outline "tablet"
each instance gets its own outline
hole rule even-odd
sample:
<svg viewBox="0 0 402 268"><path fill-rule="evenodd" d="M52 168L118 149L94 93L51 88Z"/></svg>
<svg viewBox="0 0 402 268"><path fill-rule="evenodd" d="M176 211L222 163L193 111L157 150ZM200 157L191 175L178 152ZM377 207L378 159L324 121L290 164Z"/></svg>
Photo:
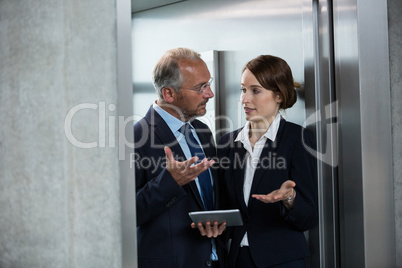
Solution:
<svg viewBox="0 0 402 268"><path fill-rule="evenodd" d="M198 222L204 223L208 221L212 223L216 221L220 224L224 222L226 222L226 226L238 226L243 225L243 223L241 215L239 210L237 209L233 209L231 210L224 210L204 211L190 212L189 215L195 224L200 223Z"/></svg>

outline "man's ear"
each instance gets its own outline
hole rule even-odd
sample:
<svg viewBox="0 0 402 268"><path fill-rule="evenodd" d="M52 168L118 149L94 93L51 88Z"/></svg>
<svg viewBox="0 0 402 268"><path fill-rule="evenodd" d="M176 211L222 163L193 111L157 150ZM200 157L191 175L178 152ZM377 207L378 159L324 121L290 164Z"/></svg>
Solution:
<svg viewBox="0 0 402 268"><path fill-rule="evenodd" d="M164 87L162 90L162 94L164 99L167 103L172 103L174 101L176 92L175 91L173 88L168 87Z"/></svg>

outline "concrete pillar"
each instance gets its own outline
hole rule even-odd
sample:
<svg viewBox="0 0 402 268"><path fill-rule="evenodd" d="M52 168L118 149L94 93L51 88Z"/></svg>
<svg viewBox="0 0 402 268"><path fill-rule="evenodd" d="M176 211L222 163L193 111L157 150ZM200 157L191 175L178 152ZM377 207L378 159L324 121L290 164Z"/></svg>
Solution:
<svg viewBox="0 0 402 268"><path fill-rule="evenodd" d="M119 166L117 145L113 147L114 135L109 135L109 117L116 116L117 89L116 36L116 12L115 1L75 0L56 1L52 0L32 1L0 1L0 212L0 267L121 267L121 241L119 183ZM81 148L67 139L65 129L65 120L68 113L74 107L86 108L77 111L71 121L72 136L78 141L96 146L89 149Z"/></svg>

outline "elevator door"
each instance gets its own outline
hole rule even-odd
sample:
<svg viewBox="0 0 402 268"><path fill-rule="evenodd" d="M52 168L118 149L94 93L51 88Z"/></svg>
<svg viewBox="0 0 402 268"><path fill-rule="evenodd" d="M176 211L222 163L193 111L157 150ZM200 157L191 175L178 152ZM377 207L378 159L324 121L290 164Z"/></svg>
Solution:
<svg viewBox="0 0 402 268"><path fill-rule="evenodd" d="M210 123L215 126L216 136L237 129L246 122L240 109L240 78L242 69L248 60L262 54L269 54L281 57L287 61L292 70L295 81L302 83L302 88L298 93L298 102L283 114L287 120L305 126L317 135L317 147L320 151L328 138L332 143L332 130L321 123L320 114L325 112L325 106L332 108L331 80L329 75L332 53L329 47L329 40L331 36L329 10L318 13L318 1L304 0L256 0L252 1L226 0L215 1L197 0L181 1L161 6L155 5L151 8L143 10L135 8L135 3L143 0L134 0L132 23L133 87L134 121L144 116L149 107L157 97L151 81L151 74L154 64L166 50L177 47L187 47L208 55L213 54L212 63L215 81L214 88L216 101L206 109L214 111L215 121ZM336 260L337 229L335 225L336 209L334 202L336 185L334 185L335 169L330 165L322 166L322 161L317 161L319 169L319 186L320 218L318 226L306 234L311 250L310 267L332 267ZM325 93L317 94L319 88L326 88ZM318 71L321 64L325 69Z"/></svg>

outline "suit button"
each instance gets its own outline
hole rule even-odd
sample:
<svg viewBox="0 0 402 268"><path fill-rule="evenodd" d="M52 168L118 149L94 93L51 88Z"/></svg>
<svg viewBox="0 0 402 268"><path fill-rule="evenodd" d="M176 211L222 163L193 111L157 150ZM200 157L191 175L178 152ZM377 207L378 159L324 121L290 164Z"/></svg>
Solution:
<svg viewBox="0 0 402 268"><path fill-rule="evenodd" d="M177 201L177 197L173 197L169 202L165 204L166 207L170 207Z"/></svg>
<svg viewBox="0 0 402 268"><path fill-rule="evenodd" d="M212 266L212 262L210 261L206 261L206 266L211 267Z"/></svg>

